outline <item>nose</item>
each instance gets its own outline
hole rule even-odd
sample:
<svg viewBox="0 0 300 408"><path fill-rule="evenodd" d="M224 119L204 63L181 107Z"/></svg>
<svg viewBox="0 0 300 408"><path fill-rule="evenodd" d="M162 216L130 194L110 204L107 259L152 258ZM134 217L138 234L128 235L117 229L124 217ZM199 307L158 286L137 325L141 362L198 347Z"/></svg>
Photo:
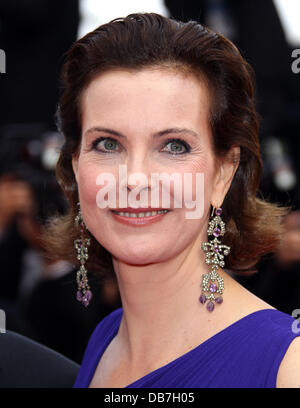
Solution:
<svg viewBox="0 0 300 408"><path fill-rule="evenodd" d="M132 191L133 189L138 187L139 189L139 194L137 196L138 199L140 192L142 192L144 190L148 190L151 188L148 186L141 186L140 183L137 187L137 185L130 184L127 184L127 189L128 193Z"/></svg>
<svg viewBox="0 0 300 408"><path fill-rule="evenodd" d="M127 168L128 182L127 186L131 189L135 187L139 186L141 190L150 186L150 167L149 157L147 157L147 152L145 151L141 152L140 150L135 152L136 153L130 156L132 157L128 157L127 164Z"/></svg>
<svg viewBox="0 0 300 408"><path fill-rule="evenodd" d="M131 192L133 189L137 189L137 191L141 192L145 190L150 190L151 186L151 181L149 175L143 172L129 172L127 176L127 180L122 181L125 188L125 184L128 192Z"/></svg>
<svg viewBox="0 0 300 408"><path fill-rule="evenodd" d="M129 206L132 206L132 197L129 199L131 191L135 189L133 201L135 202L137 201L142 208L143 206L147 207L150 206L151 195L151 191L148 182L143 182L143 180L138 180L136 184L131 183L127 182L127 188L128 200Z"/></svg>
<svg viewBox="0 0 300 408"><path fill-rule="evenodd" d="M125 164L124 171L120 180L120 187L127 190L127 193L130 193L134 188L138 193L135 198L139 199L141 193L145 190L149 193L151 187L151 183L150 164L148 158L140 153L141 154L136 154L127 160Z"/></svg>

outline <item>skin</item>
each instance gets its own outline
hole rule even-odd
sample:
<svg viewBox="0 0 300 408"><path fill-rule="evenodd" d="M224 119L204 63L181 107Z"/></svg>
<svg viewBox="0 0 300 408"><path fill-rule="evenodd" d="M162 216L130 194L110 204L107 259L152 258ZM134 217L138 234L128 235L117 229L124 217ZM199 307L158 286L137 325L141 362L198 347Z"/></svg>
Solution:
<svg viewBox="0 0 300 408"><path fill-rule="evenodd" d="M82 213L85 223L92 234L111 254L120 292L124 313L118 333L108 346L98 365L90 387L123 387L187 352L234 322L254 311L272 307L249 292L240 285L223 270L218 271L225 281L224 302L211 314L198 301L201 290L202 274L210 271L200 244L208 239L206 232L210 206L221 207L239 164L214 156L211 145L212 137L209 122L210 95L205 84L192 75L164 68L136 71L114 70L100 75L94 79L84 91L81 99L82 121L82 141L78 155L73 157L73 168L78 187ZM117 222L108 208L101 209L96 206L96 195L101 187L95 183L99 172L111 172L118 180L118 168L119 164L126 164L128 177L133 173L140 172L149 176L151 172L184 173L204 172L204 215L201 219L189 220L185 218L185 208L174 208L158 222L141 228L124 225ZM173 155L166 139L180 137L192 147L190 153ZM196 137L186 133L165 135L158 137L152 135L169 128L185 128L196 132ZM93 150L90 145L99 137L109 137L115 139L113 151L100 153L108 147L101 141ZM89 131L96 127L108 128L121 133L124 137L114 136L102 131ZM232 153L239 154L239 147L233 147ZM150 182L141 187L151 188Z"/></svg>

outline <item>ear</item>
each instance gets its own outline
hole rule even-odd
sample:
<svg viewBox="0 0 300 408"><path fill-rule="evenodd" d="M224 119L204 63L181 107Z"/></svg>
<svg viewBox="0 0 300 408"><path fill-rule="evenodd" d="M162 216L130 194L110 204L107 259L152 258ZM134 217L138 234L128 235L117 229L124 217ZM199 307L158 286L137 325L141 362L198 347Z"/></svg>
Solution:
<svg viewBox="0 0 300 408"><path fill-rule="evenodd" d="M224 159L217 159L217 168L214 186L211 198L211 205L217 208L221 206L229 189L240 161L240 147L236 146L233 146L228 153Z"/></svg>
<svg viewBox="0 0 300 408"><path fill-rule="evenodd" d="M78 185L78 155L73 155L72 158L72 166L75 177L77 183Z"/></svg>

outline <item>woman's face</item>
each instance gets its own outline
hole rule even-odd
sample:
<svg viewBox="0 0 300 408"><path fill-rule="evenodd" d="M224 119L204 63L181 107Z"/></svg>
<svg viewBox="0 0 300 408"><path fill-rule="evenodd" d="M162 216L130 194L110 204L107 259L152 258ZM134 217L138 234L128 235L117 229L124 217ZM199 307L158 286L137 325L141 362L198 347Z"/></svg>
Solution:
<svg viewBox="0 0 300 408"><path fill-rule="evenodd" d="M169 69L144 69L139 71L114 70L97 76L82 93L81 102L82 124L82 141L78 156L73 158L73 167L78 187L82 213L86 226L99 243L109 251L113 257L129 264L139 265L165 261L177 255L193 245L196 239L206 240L207 217L210 205L221 205L228 188L220 178L220 168L216 164L212 149L212 136L208 121L209 109L209 93L206 86L191 74L185 74ZM169 209L162 202L162 191L168 189L160 189L159 205L151 205L151 192L155 190L150 178L153 173L172 175L177 172L182 182L182 194L171 182L169 211L149 216L151 208ZM186 187L192 187L192 198L196 199L196 184L200 192L198 199L202 200L202 213L200 217L190 219L186 217L188 211L186 204L191 198L184 197L184 175L189 173L192 181L186 183ZM99 176L104 173L109 173L116 182L116 208L100 208L99 201L102 192L112 192L112 188L106 182L105 186L99 184ZM128 209L120 213L121 209L134 206L129 203L120 205L120 190L126 199L138 189L142 194L133 196L138 200L148 198L142 205L144 216L133 216ZM141 173L145 176L140 183L120 183L119 170L121 165L125 166L128 178L134 173ZM196 173L203 173L204 192L200 189L201 179L196 180ZM182 207L177 209L173 199L182 196ZM105 199L113 197L106 194Z"/></svg>

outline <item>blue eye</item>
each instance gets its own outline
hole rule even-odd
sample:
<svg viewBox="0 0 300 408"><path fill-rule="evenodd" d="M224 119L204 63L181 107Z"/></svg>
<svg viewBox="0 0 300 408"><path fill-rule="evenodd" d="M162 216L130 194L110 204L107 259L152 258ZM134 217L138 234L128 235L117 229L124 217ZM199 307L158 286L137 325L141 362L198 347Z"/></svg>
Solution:
<svg viewBox="0 0 300 408"><path fill-rule="evenodd" d="M118 142L115 140L111 138L103 137L99 137L101 138L97 138L92 144L92 149L103 152L107 153L108 152L116 151L118 146Z"/></svg>
<svg viewBox="0 0 300 408"><path fill-rule="evenodd" d="M190 150L190 146L184 141L180 139L171 139L166 142L165 147L169 146L169 148L167 149L170 153L175 155L180 154L188 153ZM167 150L162 150L165 151Z"/></svg>
<svg viewBox="0 0 300 408"><path fill-rule="evenodd" d="M109 137L100 137L93 141L92 145L92 149L102 153L111 153L119 151L119 146L118 142L114 139ZM191 148L188 143L183 140L179 139L168 139L164 145L163 152L167 152L174 155L184 154L190 152Z"/></svg>

